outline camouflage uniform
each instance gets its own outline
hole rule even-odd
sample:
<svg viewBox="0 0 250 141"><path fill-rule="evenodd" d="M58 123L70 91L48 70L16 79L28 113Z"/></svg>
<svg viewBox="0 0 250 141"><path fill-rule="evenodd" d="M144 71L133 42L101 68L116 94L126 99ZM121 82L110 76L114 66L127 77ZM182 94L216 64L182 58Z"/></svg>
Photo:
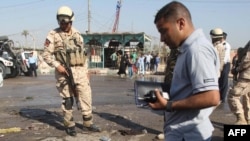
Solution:
<svg viewBox="0 0 250 141"><path fill-rule="evenodd" d="M238 73L239 71L238 81L237 81L235 86L229 91L228 100L229 106L231 110L236 116L237 120L235 124L250 124L250 47L248 43L245 48L247 52L246 53L243 57L239 66L237 69Z"/></svg>
<svg viewBox="0 0 250 141"><path fill-rule="evenodd" d="M237 54L233 57L232 62L233 67L232 65L231 73L233 74L234 86L235 84L238 79L238 73L237 69L240 63L243 56L245 56L246 50L245 52L244 48L241 47L237 49Z"/></svg>
<svg viewBox="0 0 250 141"><path fill-rule="evenodd" d="M63 32L59 27L49 32L46 39L45 44L44 50L43 57L46 63L52 67L57 67L62 63L60 57L57 53L60 51L65 51L67 47L74 48L78 50L74 52L70 52L70 64L74 80L76 85L76 93L78 94L79 104L83 118L83 124L86 128L93 124L92 111L92 106L91 89L88 77L88 72L87 65L88 65L86 57L84 53L83 43L83 39L80 33L76 29L72 27L71 30L72 31L70 34ZM67 81L65 75L60 73L55 68L56 87L60 95L63 99L62 103L61 108L63 112L64 119L64 123L65 127L74 127L75 123L73 120L73 111L72 107L73 103L73 91L69 86Z"/></svg>
<svg viewBox="0 0 250 141"><path fill-rule="evenodd" d="M173 71L176 63L177 57L179 53L179 50L175 48L173 49L171 49L170 54L167 59L167 61L165 71L164 83L165 87L164 85L163 90L164 91L169 93L172 79L173 75Z"/></svg>

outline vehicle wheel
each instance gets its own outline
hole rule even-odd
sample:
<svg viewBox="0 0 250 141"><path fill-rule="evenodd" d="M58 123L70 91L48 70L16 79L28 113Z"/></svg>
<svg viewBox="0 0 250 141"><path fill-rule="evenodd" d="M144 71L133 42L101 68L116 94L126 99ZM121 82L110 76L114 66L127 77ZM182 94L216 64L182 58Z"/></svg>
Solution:
<svg viewBox="0 0 250 141"><path fill-rule="evenodd" d="M20 73L19 69L20 70L21 69L17 67L15 68L11 68L11 74L7 76L9 76L11 78L17 77Z"/></svg>
<svg viewBox="0 0 250 141"><path fill-rule="evenodd" d="M0 72L2 72L2 77L5 78L6 78L6 72L5 67L1 62L0 65Z"/></svg>

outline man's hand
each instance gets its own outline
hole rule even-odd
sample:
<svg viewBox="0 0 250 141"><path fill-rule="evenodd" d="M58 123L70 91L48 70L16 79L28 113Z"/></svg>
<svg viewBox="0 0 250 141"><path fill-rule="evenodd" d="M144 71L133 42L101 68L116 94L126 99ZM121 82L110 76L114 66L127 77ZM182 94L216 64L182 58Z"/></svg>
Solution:
<svg viewBox="0 0 250 141"><path fill-rule="evenodd" d="M167 104L167 100L161 95L159 90L157 89L155 89L155 93L157 100L157 101L153 103L149 103L149 106L153 109L159 110L164 109L165 109Z"/></svg>
<svg viewBox="0 0 250 141"><path fill-rule="evenodd" d="M60 65L56 68L58 72L62 74L66 74L68 76L70 75L68 73L64 66Z"/></svg>

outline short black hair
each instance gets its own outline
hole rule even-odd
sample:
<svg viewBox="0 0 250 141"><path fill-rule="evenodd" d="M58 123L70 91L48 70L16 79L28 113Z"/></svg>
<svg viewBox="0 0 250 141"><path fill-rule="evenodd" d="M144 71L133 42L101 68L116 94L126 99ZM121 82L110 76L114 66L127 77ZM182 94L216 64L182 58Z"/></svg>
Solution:
<svg viewBox="0 0 250 141"><path fill-rule="evenodd" d="M155 23L161 19L162 18L164 18L165 20L169 20L167 19L178 17L179 15L183 15L184 16L191 21L192 18L191 17L190 11L188 9L185 5L177 1L173 1L167 4L158 11L155 17L154 23Z"/></svg>

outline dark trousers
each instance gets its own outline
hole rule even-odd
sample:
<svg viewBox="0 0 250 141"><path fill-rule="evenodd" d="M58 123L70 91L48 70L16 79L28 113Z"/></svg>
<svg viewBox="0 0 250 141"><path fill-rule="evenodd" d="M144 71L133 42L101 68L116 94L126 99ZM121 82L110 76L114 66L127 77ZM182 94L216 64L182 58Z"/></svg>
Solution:
<svg viewBox="0 0 250 141"><path fill-rule="evenodd" d="M223 67L223 69L221 73L221 75L219 79L219 84L220 96L220 100L223 102L225 102L226 97L228 92L229 86L228 81L228 77L230 70L230 63L226 63Z"/></svg>
<svg viewBox="0 0 250 141"><path fill-rule="evenodd" d="M111 67L112 69L116 69L116 64L117 64L116 60L111 60Z"/></svg>
<svg viewBox="0 0 250 141"><path fill-rule="evenodd" d="M29 64L30 66L30 76L33 76L33 71L36 78L37 77L37 73L36 69L37 69L36 63Z"/></svg>

